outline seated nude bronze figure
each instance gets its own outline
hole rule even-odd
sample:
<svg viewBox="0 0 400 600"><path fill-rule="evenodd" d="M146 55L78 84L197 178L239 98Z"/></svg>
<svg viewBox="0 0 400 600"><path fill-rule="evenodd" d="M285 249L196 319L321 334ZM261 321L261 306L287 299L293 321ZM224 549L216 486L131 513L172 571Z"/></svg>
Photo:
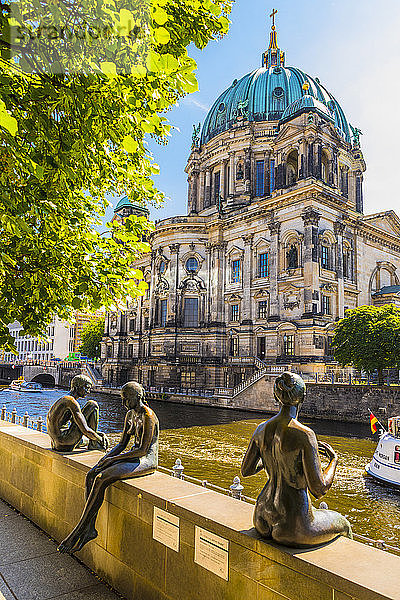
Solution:
<svg viewBox="0 0 400 600"><path fill-rule="evenodd" d="M72 379L70 393L57 400L50 409L47 415L47 432L51 439L51 444L53 449L59 452L70 452L82 442L83 435L89 438L88 450L99 449L107 450L108 445L108 440L104 433L97 431L99 416L99 408L97 402L90 400L81 409L78 400L84 397L90 392L92 384L89 378L83 375L77 375Z"/></svg>
<svg viewBox="0 0 400 600"><path fill-rule="evenodd" d="M352 538L351 526L345 517L334 511L326 509L316 509L312 506L310 494L319 499L330 489L333 482L338 460L337 455L329 444L317 441L315 434L311 429L301 424L297 418L307 390L301 376L286 372L276 379L274 390L275 399L281 404L280 413L258 426L252 438L243 461L241 470L244 477L251 476L265 469L269 478L257 500L254 515L254 525L260 535L283 545L300 548L310 547L327 542L339 536L345 536ZM329 464L323 471L319 453L327 457Z"/></svg>
<svg viewBox="0 0 400 600"><path fill-rule="evenodd" d="M156 415L146 402L144 389L139 383L129 382L123 386L121 392L122 400L127 412L120 442L99 461L88 473L86 477L86 504L79 522L71 533L60 545L58 550L62 552L74 553L82 549L85 544L96 538L98 534L95 525L98 512L103 502L106 489L115 482L152 474L158 466L158 451L159 423ZM131 439L135 442L130 450L125 451Z"/></svg>

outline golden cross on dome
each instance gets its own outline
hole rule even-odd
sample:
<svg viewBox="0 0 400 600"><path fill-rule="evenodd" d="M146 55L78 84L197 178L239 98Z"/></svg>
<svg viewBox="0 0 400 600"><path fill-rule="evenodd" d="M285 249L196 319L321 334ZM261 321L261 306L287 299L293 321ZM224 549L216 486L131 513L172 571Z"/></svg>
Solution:
<svg viewBox="0 0 400 600"><path fill-rule="evenodd" d="M270 18L272 18L272 26L274 29L275 25L275 15L279 12L277 11L279 10L273 9L272 14L271 12Z"/></svg>

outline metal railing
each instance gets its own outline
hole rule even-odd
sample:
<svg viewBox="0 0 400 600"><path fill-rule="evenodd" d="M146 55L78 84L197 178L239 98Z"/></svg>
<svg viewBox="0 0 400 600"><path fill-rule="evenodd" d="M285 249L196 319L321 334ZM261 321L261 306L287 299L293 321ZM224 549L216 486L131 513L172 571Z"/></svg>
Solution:
<svg viewBox="0 0 400 600"><path fill-rule="evenodd" d="M36 419L32 419L27 412L22 416L18 414L16 408L15 408L10 412L7 411L7 407L3 404L0 415L1 420L15 424L41 432L47 430L45 420L40 416Z"/></svg>

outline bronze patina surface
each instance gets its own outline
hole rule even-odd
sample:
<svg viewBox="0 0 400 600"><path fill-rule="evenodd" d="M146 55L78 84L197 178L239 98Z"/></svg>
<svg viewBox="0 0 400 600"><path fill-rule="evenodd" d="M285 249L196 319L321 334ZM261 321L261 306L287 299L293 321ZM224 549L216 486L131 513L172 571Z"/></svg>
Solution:
<svg viewBox="0 0 400 600"><path fill-rule="evenodd" d="M135 478L153 473L158 465L159 425L157 416L145 401L145 392L142 386L136 382L129 382L123 386L121 392L122 400L127 412L120 442L99 461L88 473L86 477L86 504L79 522L68 537L61 543L58 549L62 552L68 552L73 553L82 549L85 544L97 537L98 533L95 526L97 516L104 499L105 492L108 486L118 481ZM131 439L135 442L130 450L126 451L128 445Z"/></svg>
<svg viewBox="0 0 400 600"><path fill-rule="evenodd" d="M62 397L55 402L50 409L47 415L47 431L51 439L52 448L57 451L62 452L68 452L73 450L82 440L83 436L89 438L88 450L98 449L106 450L108 447L108 440L105 434L97 431L99 419L99 408L97 402L90 400L81 408L78 402L78 398L83 398L91 392L92 383L89 378L83 375L78 375L72 379L70 394Z"/></svg>
<svg viewBox="0 0 400 600"><path fill-rule="evenodd" d="M276 379L274 390L275 398L282 407L277 415L258 426L252 438L242 463L242 473L245 477L253 475L265 469L269 479L258 497L254 514L254 524L257 531L265 538L269 538L283 545L301 548L314 546L330 541L339 536L345 536L352 538L351 526L347 519L337 512L326 509L316 509L312 506L310 493L316 498L324 496L333 483L338 460L336 453L330 445L324 442L318 442L314 432L299 422L297 418L305 396L306 385L300 376L286 372ZM326 468L322 469L319 452L330 461Z"/></svg>

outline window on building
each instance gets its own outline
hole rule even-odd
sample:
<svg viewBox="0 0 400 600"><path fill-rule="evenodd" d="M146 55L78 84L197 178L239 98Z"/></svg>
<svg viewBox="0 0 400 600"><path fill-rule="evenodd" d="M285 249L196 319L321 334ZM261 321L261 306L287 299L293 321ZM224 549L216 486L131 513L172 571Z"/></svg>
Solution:
<svg viewBox="0 0 400 600"><path fill-rule="evenodd" d="M194 257L192 257L188 259L186 263L186 270L189 272L193 273L197 272L199 268L199 264L197 259Z"/></svg>
<svg viewBox="0 0 400 600"><path fill-rule="evenodd" d="M199 302L198 298L185 298L184 303L184 327L198 327L198 308Z"/></svg>
<svg viewBox="0 0 400 600"><path fill-rule="evenodd" d="M196 387L196 371L194 370L188 370L184 369L183 371L182 369L180 376L180 380L181 388L187 388L192 389Z"/></svg>
<svg viewBox="0 0 400 600"><path fill-rule="evenodd" d="M238 259L232 261L232 270L231 279L232 283L238 283L240 282L241 274L241 261L242 260Z"/></svg>
<svg viewBox="0 0 400 600"><path fill-rule="evenodd" d="M230 344L230 356L235 357L239 355L239 338L237 337L231 337Z"/></svg>
<svg viewBox="0 0 400 600"><path fill-rule="evenodd" d="M257 357L261 359L264 359L266 355L266 340L265 336L263 336L257 338Z"/></svg>
<svg viewBox="0 0 400 600"><path fill-rule="evenodd" d="M275 189L275 159L271 159L270 162L270 195Z"/></svg>
<svg viewBox="0 0 400 600"><path fill-rule="evenodd" d="M322 295L322 313L328 315L332 314L331 313L331 300L330 296Z"/></svg>
<svg viewBox="0 0 400 600"><path fill-rule="evenodd" d="M329 269L330 267L330 250L329 246L325 245L321 245L321 266L325 269Z"/></svg>
<svg viewBox="0 0 400 600"><path fill-rule="evenodd" d="M144 329L147 330L149 329L149 318L147 315L144 319Z"/></svg>
<svg viewBox="0 0 400 600"><path fill-rule="evenodd" d="M111 358L113 353L113 350L111 345L109 345L108 347L107 345L106 354L107 358Z"/></svg>
<svg viewBox="0 0 400 600"><path fill-rule="evenodd" d="M287 356L294 356L295 354L295 336L293 335L285 334L283 338L284 345L283 350L284 348L284 355Z"/></svg>
<svg viewBox="0 0 400 600"><path fill-rule="evenodd" d="M268 312L268 300L263 300L258 303L258 318L263 319L267 319L269 315Z"/></svg>
<svg viewBox="0 0 400 600"><path fill-rule="evenodd" d="M163 274L166 270L166 263L165 261L161 261L160 265L159 266L159 270L160 274Z"/></svg>
<svg viewBox="0 0 400 600"><path fill-rule="evenodd" d="M268 252L264 252L266 253L261 253L259 256L259 277L262 278L267 278L269 275L269 256Z"/></svg>
<svg viewBox="0 0 400 600"><path fill-rule="evenodd" d="M255 193L256 197L260 197L264 196L265 192L264 163L265 165L264 160L260 160L256 161L256 186Z"/></svg>
<svg viewBox="0 0 400 600"><path fill-rule="evenodd" d="M168 300L164 299L160 301L160 325L161 327L165 327L167 322L167 301Z"/></svg>
<svg viewBox="0 0 400 600"><path fill-rule="evenodd" d="M231 312L231 321L239 321L239 304L234 304L230 306Z"/></svg>
<svg viewBox="0 0 400 600"><path fill-rule="evenodd" d="M220 181L221 177L220 175L220 171L219 171L214 174L214 203L217 204L219 203L220 191Z"/></svg>
<svg viewBox="0 0 400 600"><path fill-rule="evenodd" d="M133 358L133 344L129 344L128 347L128 358Z"/></svg>
<svg viewBox="0 0 400 600"><path fill-rule="evenodd" d="M136 322L134 318L132 318L131 320L130 318L129 325L129 332L134 332L135 330L135 328Z"/></svg>
<svg viewBox="0 0 400 600"><path fill-rule="evenodd" d="M333 336L331 335L327 337L326 344L326 355L328 356L332 356L334 355L333 342Z"/></svg>

